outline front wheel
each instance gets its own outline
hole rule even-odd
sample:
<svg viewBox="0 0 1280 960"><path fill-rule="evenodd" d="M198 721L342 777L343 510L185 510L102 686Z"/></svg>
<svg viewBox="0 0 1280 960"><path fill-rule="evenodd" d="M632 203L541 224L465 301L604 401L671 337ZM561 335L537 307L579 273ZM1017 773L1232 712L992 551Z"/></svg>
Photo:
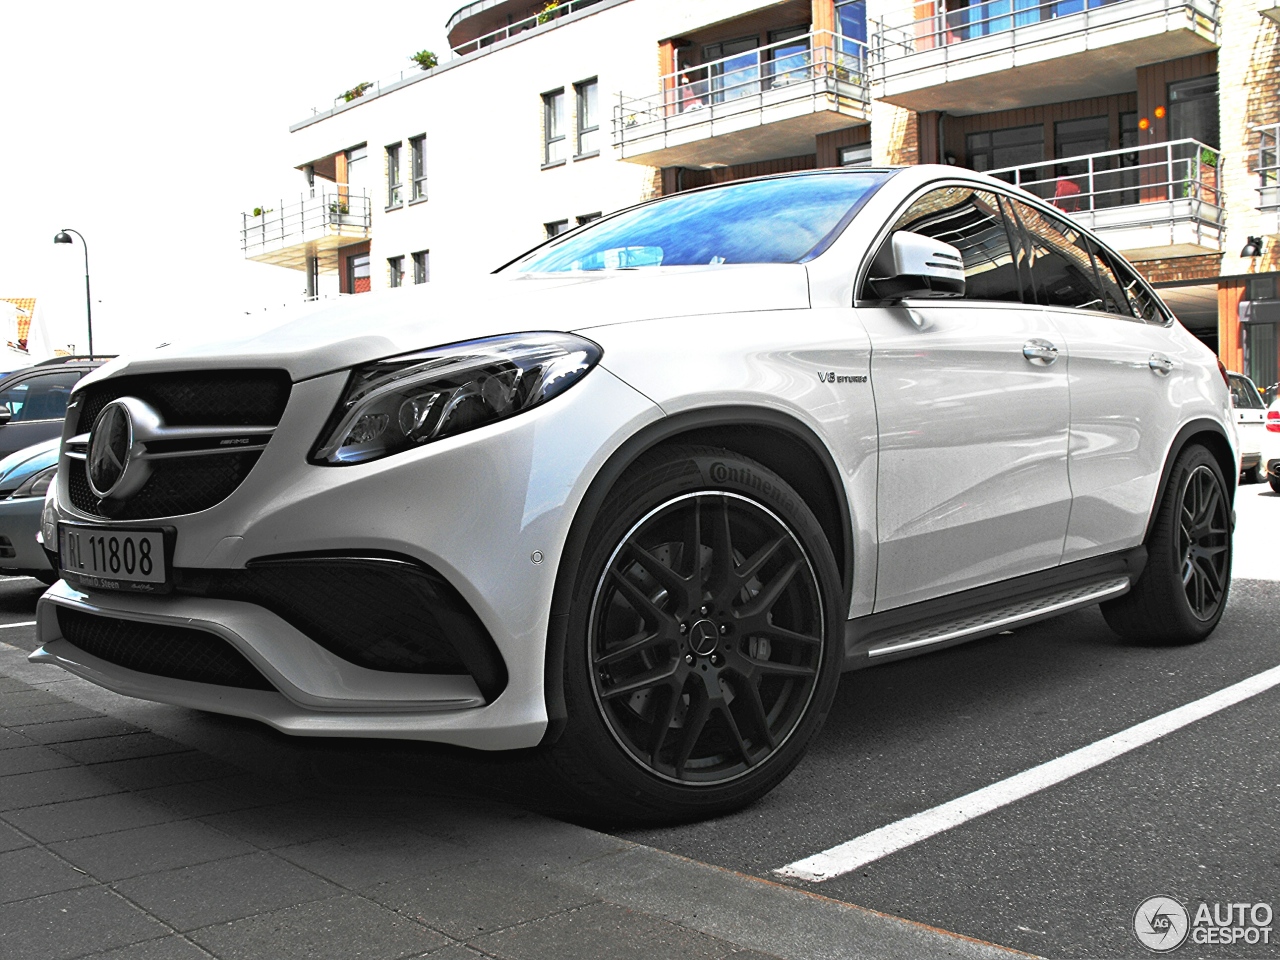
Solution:
<svg viewBox="0 0 1280 960"><path fill-rule="evenodd" d="M742 806L767 792L789 773L824 720L838 682L843 654L840 580L830 546L811 510L785 481L755 461L715 448L681 447L644 458L605 503L590 536L573 597L565 658L566 728L549 753L591 817L656 822L712 815Z"/></svg>
<svg viewBox="0 0 1280 960"><path fill-rule="evenodd" d="M1214 457L1198 444L1184 449L1175 461L1147 543L1148 559L1143 574L1127 595L1101 605L1103 614L1111 628L1128 639L1170 645L1198 642L1210 635L1224 612L1230 585L1232 550L1231 503L1223 475Z"/></svg>

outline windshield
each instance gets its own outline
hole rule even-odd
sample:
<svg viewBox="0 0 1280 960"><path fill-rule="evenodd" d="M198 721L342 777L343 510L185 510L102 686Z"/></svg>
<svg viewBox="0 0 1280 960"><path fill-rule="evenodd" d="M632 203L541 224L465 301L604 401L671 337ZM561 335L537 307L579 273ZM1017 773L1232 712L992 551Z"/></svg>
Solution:
<svg viewBox="0 0 1280 960"><path fill-rule="evenodd" d="M520 273L549 273L627 269L652 266L796 262L821 250L848 218L891 174L887 172L817 174L748 182L683 194L628 210L534 251L513 266Z"/></svg>

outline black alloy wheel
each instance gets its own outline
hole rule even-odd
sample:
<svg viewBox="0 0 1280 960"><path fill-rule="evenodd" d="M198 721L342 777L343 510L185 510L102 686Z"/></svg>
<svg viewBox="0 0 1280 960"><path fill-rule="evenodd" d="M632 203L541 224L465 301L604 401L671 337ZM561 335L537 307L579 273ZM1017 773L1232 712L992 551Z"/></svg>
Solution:
<svg viewBox="0 0 1280 960"><path fill-rule="evenodd" d="M735 809L767 792L795 766L831 704L843 659L842 589L830 546L811 511L785 481L758 463L715 448L680 447L644 457L602 506L578 572L565 653L566 727L549 755L590 818L636 822L671 822Z"/></svg>
<svg viewBox="0 0 1280 960"><path fill-rule="evenodd" d="M592 684L597 703L614 737L633 759L659 777L678 782L722 783L746 773L780 749L794 730L813 696L822 662L824 627L817 577L797 537L771 510L741 495L724 491L704 491L677 496L651 511L625 536L599 578L589 634Z"/></svg>
<svg viewBox="0 0 1280 960"><path fill-rule="evenodd" d="M1230 587L1232 548L1231 497L1219 464L1206 448L1191 444L1180 453L1174 463L1147 540L1148 561L1141 576L1127 595L1100 605L1108 625L1123 637L1147 643L1169 645L1201 641L1214 630L1224 611Z"/></svg>
<svg viewBox="0 0 1280 960"><path fill-rule="evenodd" d="M1177 549L1181 562L1183 588L1192 612L1199 620L1206 621L1214 617L1225 599L1229 580L1230 555L1230 519L1225 492L1214 473L1205 465L1198 465L1186 478L1181 495Z"/></svg>

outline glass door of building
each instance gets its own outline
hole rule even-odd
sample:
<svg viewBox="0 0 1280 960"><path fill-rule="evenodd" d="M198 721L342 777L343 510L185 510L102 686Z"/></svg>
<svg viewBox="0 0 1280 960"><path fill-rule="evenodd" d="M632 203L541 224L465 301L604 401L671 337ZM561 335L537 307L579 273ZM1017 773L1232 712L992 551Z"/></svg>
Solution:
<svg viewBox="0 0 1280 960"><path fill-rule="evenodd" d="M759 46L759 37L754 36L704 45L702 51L702 63L710 63L709 75L710 97L712 103L720 103L755 94L760 91L760 73L759 56L755 49Z"/></svg>

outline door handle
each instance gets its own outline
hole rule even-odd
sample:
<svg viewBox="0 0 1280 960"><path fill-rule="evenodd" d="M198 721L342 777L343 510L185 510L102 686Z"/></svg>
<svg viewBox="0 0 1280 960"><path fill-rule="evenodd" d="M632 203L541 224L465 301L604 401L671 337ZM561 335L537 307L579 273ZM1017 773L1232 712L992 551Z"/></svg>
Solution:
<svg viewBox="0 0 1280 960"><path fill-rule="evenodd" d="M1025 343L1022 350L1024 357L1034 364L1045 366L1053 364L1058 357L1058 351L1055 345L1045 339L1033 338Z"/></svg>
<svg viewBox="0 0 1280 960"><path fill-rule="evenodd" d="M1174 367L1174 362L1166 356L1153 353L1150 357L1148 363L1149 368L1154 372L1160 375L1166 375L1171 372Z"/></svg>

